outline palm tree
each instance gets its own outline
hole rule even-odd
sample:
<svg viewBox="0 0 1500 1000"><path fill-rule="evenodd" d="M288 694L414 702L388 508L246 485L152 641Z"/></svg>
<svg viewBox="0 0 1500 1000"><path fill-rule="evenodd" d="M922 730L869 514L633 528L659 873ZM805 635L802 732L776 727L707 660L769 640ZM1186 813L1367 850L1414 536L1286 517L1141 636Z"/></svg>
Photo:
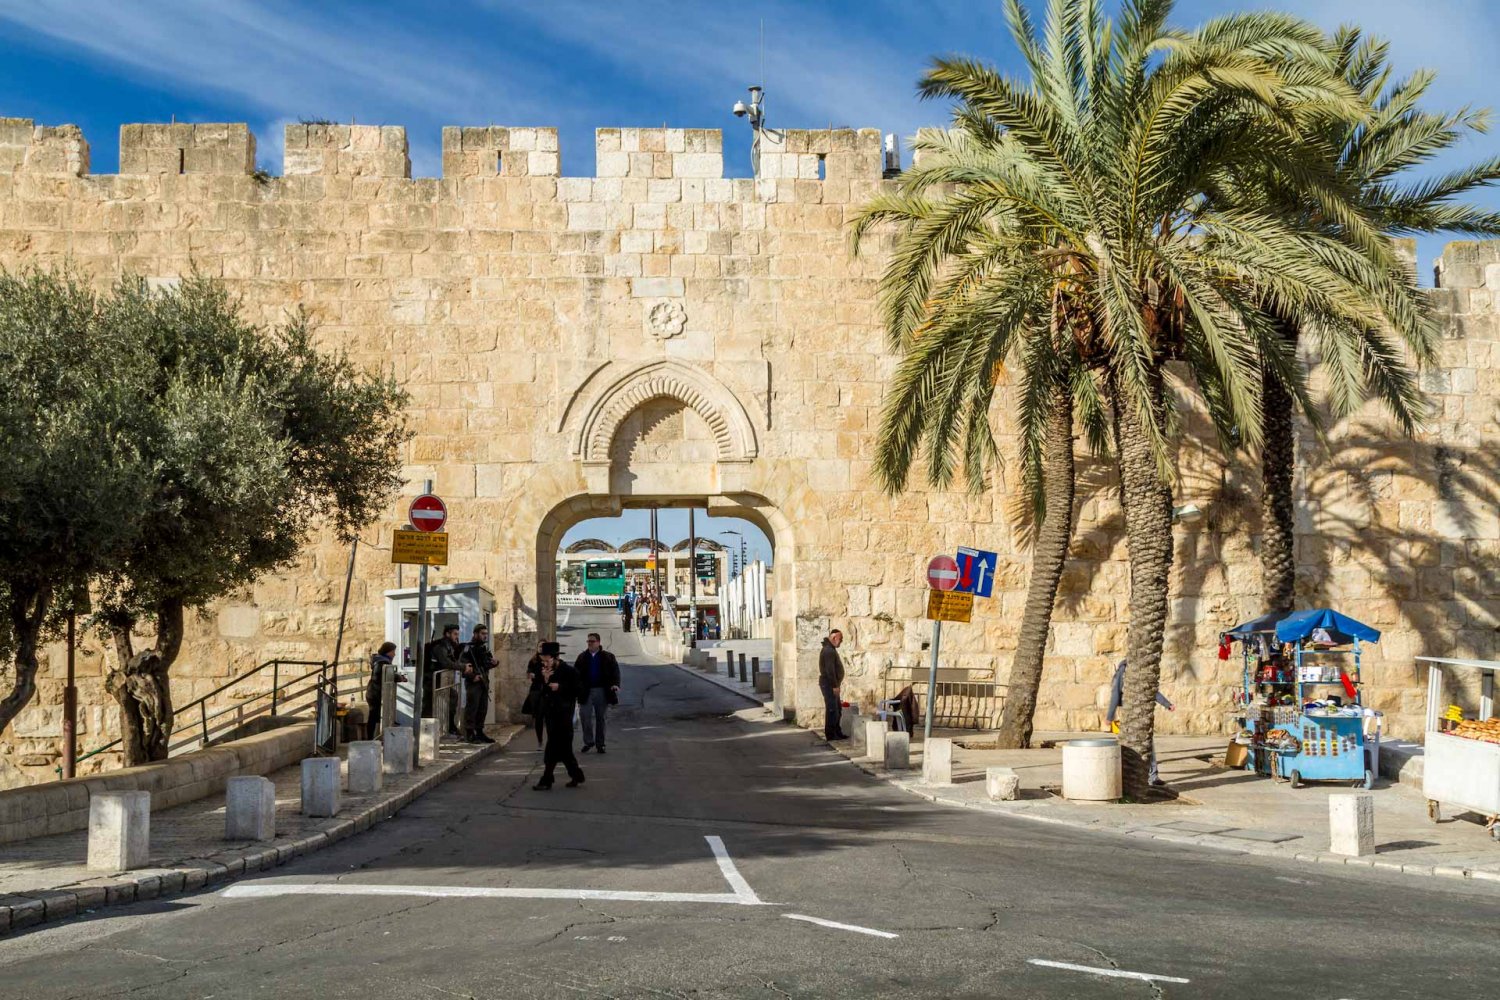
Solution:
<svg viewBox="0 0 1500 1000"><path fill-rule="evenodd" d="M1416 106L1432 83L1433 74L1424 70L1393 84L1387 42L1364 37L1358 28L1344 27L1333 37L1337 72L1373 110L1368 121L1356 122L1335 116L1307 123L1307 139L1336 151L1335 169L1339 182L1383 235L1394 236L1451 231L1477 237L1500 235L1500 215L1458 201L1463 196L1500 178L1500 156L1433 179L1403 182L1401 175L1424 165L1471 133L1487 131L1489 114L1464 108L1454 113L1425 112ZM1276 378L1266 378L1264 386L1262 464L1262 592L1267 611L1292 611L1295 592L1292 477L1296 458L1295 422L1291 402ZM1335 417L1347 416L1364 398L1374 395L1409 435L1421 418L1421 398L1405 364L1384 365L1382 356L1361 354L1359 331L1325 323L1312 334L1326 359L1350 358L1370 363L1343 366L1333 382L1329 401ZM1335 238L1345 238L1343 228L1272 176L1259 185L1244 177L1223 194L1233 198L1255 190L1258 197L1282 200L1280 211ZM1424 363L1432 358L1431 328L1418 314L1416 324L1396 329L1415 358ZM1278 316L1281 335L1294 351L1304 334L1302 325L1288 318Z"/></svg>
<svg viewBox="0 0 1500 1000"><path fill-rule="evenodd" d="M897 245L882 282L887 336L905 354L884 411L877 464L886 487L895 488L920 454L934 485L949 483L960 451L970 487L981 486L994 450L987 417L997 367L1009 356L1021 358L1023 441L1045 440L1047 407L1035 403L1068 388L1074 407L1095 421L1107 414L1118 467L1131 566L1128 660L1121 731L1128 794L1145 795L1171 567L1173 395L1167 365L1178 361L1223 426L1245 427L1249 445L1257 444L1262 421L1259 391L1263 364L1309 410L1305 375L1261 307L1272 300L1289 314L1362 325L1372 345L1384 344L1378 328L1402 298L1371 274L1385 246L1375 239L1362 251L1319 232L1307 232L1266 207L1204 197L1228 171L1275 164L1303 198L1356 232L1370 228L1332 180L1325 151L1303 142L1296 124L1314 115L1359 119L1363 113L1356 96L1333 75L1321 32L1286 14L1256 13L1219 18L1190 33L1167 27L1171 0L1134 0L1112 25L1096 0L1050 0L1041 37L1023 5L1010 0L1006 16L1032 77L1022 84L970 59L938 59L921 81L921 94L956 100L955 128L928 143L941 153L923 160L900 190L874 202L856 225L856 236L882 220L897 222ZM1041 593L1033 604L1050 616L1052 597Z"/></svg>

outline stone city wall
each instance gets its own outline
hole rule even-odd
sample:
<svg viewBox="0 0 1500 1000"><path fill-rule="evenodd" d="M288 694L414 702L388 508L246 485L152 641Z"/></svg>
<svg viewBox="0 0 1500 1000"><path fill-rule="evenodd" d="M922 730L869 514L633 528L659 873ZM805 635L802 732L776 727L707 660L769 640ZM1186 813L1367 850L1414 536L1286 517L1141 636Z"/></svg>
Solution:
<svg viewBox="0 0 1500 1000"><path fill-rule="evenodd" d="M450 504L452 561L435 582L484 581L501 604L494 631L508 674L501 696L518 702L513 681L540 622L552 622L556 541L577 520L652 502L707 498L711 513L750 518L775 540L777 700L814 719L817 642L830 626L844 628L853 694L870 701L889 677L926 666L923 567L929 555L972 544L1002 553L996 596L944 635L944 678L1005 682L1029 576L1024 528L1009 517L1016 479L1012 457L985 496L923 490L887 498L869 474L880 405L892 370L875 303L883 244L858 260L848 254L847 223L883 182L880 134L873 130L789 131L762 146L760 180L725 178L719 130L599 129L596 177L560 177L557 131L544 128L444 128L441 178L412 178L402 127L287 125L283 175L256 173L254 137L243 124L124 125L119 175L90 175L88 144L77 128L0 118L0 266L69 265L103 285L127 271L167 282L193 269L225 280L263 323L302 305L317 319L322 343L401 378L413 397L404 475L414 487L428 477ZM1366 663L1372 699L1398 734L1418 733L1424 685L1411 660L1417 653L1494 655L1500 584L1495 462L1500 244L1453 244L1445 254L1436 304L1443 316L1442 366L1427 375L1436 411L1420 442L1395 441L1378 413L1304 442L1297 521L1302 603L1329 603L1386 631ZM1180 498L1209 510L1202 522L1180 525L1164 686L1180 708L1159 718L1166 731L1223 729L1239 670L1215 659L1217 631L1259 613L1255 476L1215 455L1198 426L1180 454ZM1123 525L1107 462L1080 462L1080 523L1059 602L1038 721L1042 728L1099 729L1112 665L1124 652L1128 584ZM348 552L321 539L292 565L194 620L173 684L182 703L265 659L330 657ZM50 648L37 700L0 739L0 786L51 777L60 733L63 656ZM383 591L398 584L387 550L405 498L363 536L351 599L346 655L363 656L384 638ZM92 644L79 657L84 749L115 736L115 710L102 688L103 654ZM1016 454L1004 398L996 408L1004 454Z"/></svg>

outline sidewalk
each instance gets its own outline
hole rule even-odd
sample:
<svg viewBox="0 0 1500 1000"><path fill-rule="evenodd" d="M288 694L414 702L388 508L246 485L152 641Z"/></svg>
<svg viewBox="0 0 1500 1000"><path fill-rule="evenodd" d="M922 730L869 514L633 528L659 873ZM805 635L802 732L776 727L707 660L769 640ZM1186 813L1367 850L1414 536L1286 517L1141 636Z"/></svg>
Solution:
<svg viewBox="0 0 1500 1000"><path fill-rule="evenodd" d="M1305 862L1332 863L1487 882L1500 892L1500 847L1479 823L1446 812L1439 823L1431 822L1419 787L1378 779L1374 790L1376 854L1354 858L1329 853L1328 796L1353 791L1347 784L1315 783L1299 789L1239 770L1228 770L1212 762L1223 757L1225 737L1162 736L1157 742L1161 776L1180 799L1148 805L1075 803L1061 799L1061 746L1021 751L983 749L994 742L994 735L957 730L933 734L954 738L953 786L929 786L921 783L921 742L913 743L911 772L887 772L842 742L834 747L865 770L933 802L1097 831ZM1021 797L1013 802L990 802L985 793L984 772L990 766L1011 767L1021 778ZM1035 736L1035 742L1060 741L1087 734L1046 733Z"/></svg>
<svg viewBox="0 0 1500 1000"><path fill-rule="evenodd" d="M339 816L313 819L300 814L300 763L269 775L277 790L277 838L262 842L225 840L224 796L220 794L151 814L151 866L118 874L103 874L86 868L87 830L34 838L0 846L0 934L112 905L190 891L284 863L320 849L381 822L418 797L504 747L522 726L488 727L496 743L482 746L451 743L441 745L438 762L406 775L385 775L383 791L365 796L342 791Z"/></svg>

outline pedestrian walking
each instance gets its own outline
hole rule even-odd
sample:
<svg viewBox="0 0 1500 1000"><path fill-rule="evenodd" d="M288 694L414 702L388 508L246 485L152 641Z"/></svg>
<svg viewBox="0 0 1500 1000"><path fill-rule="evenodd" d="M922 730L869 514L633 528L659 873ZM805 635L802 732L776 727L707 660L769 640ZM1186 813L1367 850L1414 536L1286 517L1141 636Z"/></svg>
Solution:
<svg viewBox="0 0 1500 1000"><path fill-rule="evenodd" d="M580 654L574 665L580 679L580 712L583 734L583 753L596 749L602 756L606 751L606 714L609 705L617 703L621 677L617 657L603 648L599 633L588 633L586 651Z"/></svg>
<svg viewBox="0 0 1500 1000"><path fill-rule="evenodd" d="M825 739L830 741L848 739L841 731L841 706L840 691L845 675L844 667L838 652L843 636L840 630L834 629L823 641L819 663L819 688L825 704Z"/></svg>
<svg viewBox="0 0 1500 1000"><path fill-rule="evenodd" d="M567 787L576 787L584 783L585 777L573 752L573 720L581 690L577 671L559 659L560 648L557 642L543 642L540 655L543 685L542 708L546 723L546 742L544 752L544 772L533 790L548 790L553 786L555 768L559 763L563 764L570 778Z"/></svg>
<svg viewBox="0 0 1500 1000"><path fill-rule="evenodd" d="M633 593L629 591L625 591L620 597L617 608L622 617L622 623L623 631L627 632L631 631L631 622L633 610Z"/></svg>
<svg viewBox="0 0 1500 1000"><path fill-rule="evenodd" d="M463 648L459 640L460 628L455 622L444 627L441 637L428 643L425 661L424 694L424 717L436 718L436 693L440 690L447 690L447 708L440 722L445 728L445 735L456 740L460 735L455 724L458 699L457 681L460 673L460 658Z"/></svg>
<svg viewBox="0 0 1500 1000"><path fill-rule="evenodd" d="M367 682L366 697L369 716L367 726L367 738L376 739L383 737L381 730L382 718L381 714L384 677L385 668L392 665L397 647L394 642L384 642L370 658L370 676ZM396 676L398 682L404 678Z"/></svg>
<svg viewBox="0 0 1500 1000"><path fill-rule="evenodd" d="M480 623L474 627L471 640L465 647L460 657L465 683L465 700L464 739L472 743L494 743L493 739L484 734L484 725L488 707L491 673L495 665L495 660L488 646L489 629Z"/></svg>
<svg viewBox="0 0 1500 1000"><path fill-rule="evenodd" d="M1118 664L1112 680L1110 701L1106 718L1112 732L1119 733L1119 728L1116 717L1123 700L1124 681L1128 660L1122 659ZM1162 786L1166 784L1159 776L1158 763L1153 741L1153 745L1149 760L1148 780L1151 786ZM1175 706L1159 689L1155 695L1155 702L1170 711L1175 711Z"/></svg>
<svg viewBox="0 0 1500 1000"><path fill-rule="evenodd" d="M662 624L662 603L659 596L653 596L650 606L650 616L653 634L660 635Z"/></svg>
<svg viewBox="0 0 1500 1000"><path fill-rule="evenodd" d="M522 707L523 713L532 717L539 750L542 748L545 719L543 711L543 691L541 645L539 645L538 652L529 660L526 668L529 685L528 692Z"/></svg>

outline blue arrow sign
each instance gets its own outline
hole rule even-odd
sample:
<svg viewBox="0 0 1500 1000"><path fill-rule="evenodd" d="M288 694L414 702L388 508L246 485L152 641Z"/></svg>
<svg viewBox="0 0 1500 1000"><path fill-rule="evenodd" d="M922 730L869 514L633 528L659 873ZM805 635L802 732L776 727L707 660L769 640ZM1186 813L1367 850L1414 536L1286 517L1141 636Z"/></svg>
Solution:
<svg viewBox="0 0 1500 1000"><path fill-rule="evenodd" d="M970 593L977 597L989 598L992 594L993 583L998 561L997 553L963 547L957 549L956 561L959 568L959 580L956 591Z"/></svg>

